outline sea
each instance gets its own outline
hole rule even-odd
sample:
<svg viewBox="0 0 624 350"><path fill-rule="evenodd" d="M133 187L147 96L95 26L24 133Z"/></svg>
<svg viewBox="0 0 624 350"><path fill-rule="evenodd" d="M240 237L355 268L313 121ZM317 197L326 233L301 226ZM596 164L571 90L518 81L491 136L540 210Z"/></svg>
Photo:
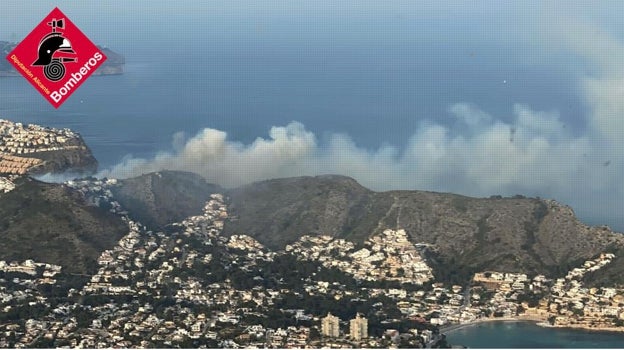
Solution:
<svg viewBox="0 0 624 350"><path fill-rule="evenodd" d="M503 322L487 322L470 325L446 333L448 342L453 345L462 345L471 348L624 348L624 333L587 331L570 329L541 327L532 322L521 321L517 322L501 321Z"/></svg>
<svg viewBox="0 0 624 350"><path fill-rule="evenodd" d="M454 103L468 102L503 120L511 120L515 103L524 103L536 110L558 110L570 120L582 120L583 107L574 90L560 88L576 84L565 68L518 62L511 59L500 60L502 56L519 57L516 47L480 45L478 52L469 44L448 46L431 43L370 41L222 40L211 39L208 44L198 45L199 38L189 41L170 41L165 49L139 42L122 42L108 47L126 56L125 75L91 77L56 111L22 77L0 78L0 118L61 128L67 127L81 133L103 168L117 164L124 156L151 157L158 152L172 150L172 137L177 131L192 136L204 128L213 128L227 132L229 140L248 144L258 137L267 138L271 126L284 126L293 121L301 122L316 135L319 144L335 133L349 135L358 146L372 151L388 144L402 150L423 123L437 123L453 126L457 122L447 110Z"/></svg>

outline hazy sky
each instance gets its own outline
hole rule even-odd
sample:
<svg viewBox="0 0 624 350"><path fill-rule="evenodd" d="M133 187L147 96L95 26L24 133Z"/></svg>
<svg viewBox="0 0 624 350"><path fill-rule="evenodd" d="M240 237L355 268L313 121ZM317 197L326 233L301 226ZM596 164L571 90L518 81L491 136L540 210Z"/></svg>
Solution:
<svg viewBox="0 0 624 350"><path fill-rule="evenodd" d="M275 125L266 137L266 130L258 131L257 141L244 143L229 139L226 132L212 129L200 130L194 137L174 136L175 151L164 152L153 159L130 158L103 174L124 176L165 168L193 170L218 183L231 186L273 177L335 173L352 176L366 186L380 190L399 188L448 191L477 196L521 193L557 199L574 207L584 218L593 223L605 222L624 231L624 57L624 1L290 1L112 1L0 1L0 39L19 40L55 6L59 6L93 41L114 47L131 57L133 52L143 50L157 54L163 50L181 50L217 42L229 42L240 47L251 44L308 43L313 47L328 45L335 47L382 47L389 44L415 47L418 56L434 55L430 48L461 48L466 58L482 56L480 64L494 68L509 67L510 77L526 68L536 66L564 77L571 83L556 87L576 97L572 110L568 101L554 100L536 105L519 97L508 103L501 114L500 102L482 97L477 101L468 97L449 102L439 114L414 116L420 124L403 145L388 144L372 149L356 143L357 134L335 134L323 139L298 122ZM501 89L514 85L513 79L501 78L497 86ZM450 67L442 79L454 79L455 67ZM471 77L474 87L486 83ZM468 86L465 81L458 81L458 86Z"/></svg>
<svg viewBox="0 0 624 350"><path fill-rule="evenodd" d="M581 20L597 24L620 39L624 37L621 18L624 11L624 4L620 1L385 1L156 1L8 1L0 2L0 33L22 37L54 6L58 6L96 41L105 40L118 41L124 38L145 38L158 33L168 32L174 37L195 36L198 31L211 36L228 37L249 37L252 33L267 36L273 39L317 39L330 37L337 40L358 38L368 40L376 38L403 40L470 40L476 42L524 41L535 42L543 33L543 26Z"/></svg>

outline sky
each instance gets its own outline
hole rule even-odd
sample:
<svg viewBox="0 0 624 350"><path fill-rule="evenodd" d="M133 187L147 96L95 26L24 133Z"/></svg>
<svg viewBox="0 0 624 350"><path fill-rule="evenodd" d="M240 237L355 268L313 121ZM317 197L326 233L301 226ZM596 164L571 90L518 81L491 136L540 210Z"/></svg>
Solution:
<svg viewBox="0 0 624 350"><path fill-rule="evenodd" d="M137 51L183 50L199 42L234 42L240 46L306 43L311 47L351 48L363 44L381 47L385 45L416 47L418 56L425 60L438 48L460 48L467 60L476 55L481 66L509 69L509 78L502 76L495 89L505 89L518 82L517 73L534 66L565 78L566 83L556 88L575 96L574 105L565 100L527 101L522 89L534 89L542 84L536 77L533 83L514 87L518 95L502 102L471 92L488 83L462 71L463 67L450 67L440 79L458 79L459 99L448 101L439 113L413 116L415 128L408 130L405 142L392 142L397 135L384 135L388 142L375 145L363 145L357 126L336 131L328 120L325 134L292 117L292 121L270 126L267 130L257 130L257 137L247 140L232 139L232 132L207 126L193 133L171 133L171 149L163 150L153 157L127 157L120 163L102 171L101 176L125 177L163 169L189 170L200 173L209 180L225 186L235 186L269 178L330 173L346 175L375 190L414 189L450 192L476 196L521 194L555 199L573 207L587 223L606 224L624 232L624 46L624 1L274 1L252 2L235 1L179 2L151 1L112 2L58 1L3 1L0 5L0 34L19 39L56 4L71 18L91 18L78 24L94 41L118 48L128 56ZM153 37L166 38L162 46L153 47ZM413 83L423 85L415 93L427 90L426 80Z"/></svg>

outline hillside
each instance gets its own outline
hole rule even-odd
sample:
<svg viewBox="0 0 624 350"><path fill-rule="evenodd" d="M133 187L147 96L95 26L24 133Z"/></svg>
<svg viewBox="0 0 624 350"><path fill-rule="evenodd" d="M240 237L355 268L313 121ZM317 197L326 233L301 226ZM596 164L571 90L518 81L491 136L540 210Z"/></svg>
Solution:
<svg viewBox="0 0 624 350"><path fill-rule="evenodd" d="M605 227L589 227L578 221L570 208L549 200L526 198L472 198L451 194L416 191L373 192L363 187L351 178L336 176L303 177L263 181L227 191L208 183L197 174L169 171L162 171L120 181L111 188L114 197L128 213L130 217L155 230L162 229L169 224L200 213L210 194L219 192L227 195L230 219L225 222L224 235L248 234L275 251L307 234L327 234L360 244L372 235L381 233L386 228L404 228L413 243L424 243L428 246L423 250L439 281L464 282L475 272L489 270L560 276L572 267L603 252L615 252L617 257L608 267L587 277L587 281L594 284L624 283L624 259L619 257L624 251L623 237ZM80 194L62 185L41 183L27 178L20 178L14 191L0 195L0 234L5 243L0 249L0 257L5 260L30 258L40 261L57 263L76 271L86 271L102 249L112 246L128 229L117 216L87 203Z"/></svg>
<svg viewBox="0 0 624 350"><path fill-rule="evenodd" d="M3 242L0 246L0 259L5 261L32 259L36 261L61 265L66 271L76 273L94 272L97 258L103 250L112 248L122 236L128 232L128 226L117 216L103 209L87 205L79 193L63 185L43 183L29 178L21 178L16 181L16 189L7 193L0 193L0 238Z"/></svg>
<svg viewBox="0 0 624 350"><path fill-rule="evenodd" d="M552 201L526 198L497 198L479 199L450 194L414 191L373 192L361 186L353 179L339 176L319 176L268 180L229 191L231 214L236 218L225 224L225 234L247 233L273 249L280 248L306 234L327 234L359 242L385 228L404 228L414 242L431 244L428 255L439 277L450 280L465 279L474 272L488 269L554 275L560 274L583 259L593 257L611 246L622 246L622 237L605 228L591 228L578 221L570 208Z"/></svg>
<svg viewBox="0 0 624 350"><path fill-rule="evenodd" d="M311 233L316 234L322 233L349 238L361 241L373 233L374 224L380 220L379 214L384 210L383 203L374 200L375 194L360 185L353 179L334 176L322 176L313 178L293 178L264 181L229 191L230 209L236 219L227 223L225 233L247 233L272 249L280 249L286 244L294 241L302 235Z"/></svg>
<svg viewBox="0 0 624 350"><path fill-rule="evenodd" d="M98 46L98 47L107 58L107 60L95 71L93 75L116 75L123 74L123 70L125 63L125 57L122 55L106 47Z"/></svg>
<svg viewBox="0 0 624 350"><path fill-rule="evenodd" d="M129 179L123 180L113 190L114 198L129 212L130 217L153 229L161 228L169 224L183 219L189 216L200 214L205 203L209 198L210 194L220 192L220 188L207 182L200 176L192 173L168 171L162 171L157 173L152 173Z"/></svg>
<svg viewBox="0 0 624 350"><path fill-rule="evenodd" d="M253 325L294 330L299 326L314 327L329 312L347 321L359 313L367 318L371 339L383 337L387 329L436 329L433 319L479 319L489 314L521 319L526 303L539 308L541 322L573 322L591 330L621 329L622 323L612 312L621 310L622 290L578 288L586 272L587 282L612 287L622 280L622 243L608 228L588 228L577 221L571 209L551 201L520 198L475 199L449 194L413 191L372 192L346 177L328 176L270 180L231 190L229 199L209 193L223 191L194 174L164 171L121 181L110 179L75 179L64 184L46 184L24 177L10 176L16 187L0 195L0 260L48 262L65 267L60 275L54 266L39 265L33 272L23 273L31 262L2 264L0 270L4 303L10 305L1 316L4 325L11 324L12 332L33 332L30 324L53 324L37 330L28 338L10 338L10 331L0 331L9 347L19 342L27 347L71 346L70 339L85 346L146 345L155 335L174 330L164 320L181 319L179 327L196 338L181 339L178 343L183 348L220 345L194 326L202 314L222 327L210 334L230 334ZM226 220L230 233L249 233L278 248L306 233L328 233L348 240L309 236L284 250L272 251L247 235L224 237L223 224ZM141 215L153 225L167 224L185 212L194 215L161 231L144 229L127 220L125 208L130 217ZM575 266L566 280L528 279L524 274L544 273L554 277ZM465 288L474 271L522 271L517 274L483 273L471 288ZM579 311L561 315L560 307L580 302ZM137 333L124 325L154 319ZM46 337L51 326L61 329L69 321L72 329ZM121 344L110 335L113 331L132 340ZM95 327L108 316L110 333ZM94 258L117 243L116 247L101 255L97 269ZM590 261L575 261L607 251ZM416 340L409 346L420 347L428 342ZM387 228L405 227L411 237L403 230L383 230ZM126 204L122 208L115 201L119 198ZM409 243L428 243L427 248ZM470 307L461 301L469 296ZM149 347L169 345L156 342ZM419 253L426 253L425 265ZM434 280L448 286L432 285ZM361 244L371 233L376 235Z"/></svg>

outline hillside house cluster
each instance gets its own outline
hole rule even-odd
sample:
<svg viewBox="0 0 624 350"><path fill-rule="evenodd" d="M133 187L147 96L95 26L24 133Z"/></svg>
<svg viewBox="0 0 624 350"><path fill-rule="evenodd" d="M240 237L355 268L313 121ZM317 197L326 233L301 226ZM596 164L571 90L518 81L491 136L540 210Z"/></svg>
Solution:
<svg viewBox="0 0 624 350"><path fill-rule="evenodd" d="M109 202L108 208L128 224L128 233L98 257L98 271L83 284L69 290L67 299L51 307L36 286L64 278L59 268L38 264L33 261L0 263L6 278L0 280L0 312L15 313L14 307L47 307L45 316L0 323L0 347L34 347L49 339L48 347L194 347L202 346L215 347L385 347L412 339L411 345L434 346L439 337L429 329L492 317L527 318L576 327L603 329L616 326L624 317L624 291L613 288L586 288L582 282L584 275L609 264L615 255L606 253L584 263L557 280L541 275L530 277L526 274L490 271L475 274L472 283L464 286L435 283L430 269L404 230L386 230L359 244L327 236L306 236L282 250L273 252L251 237L241 233L227 237L221 233L229 212L223 195L213 194L200 214L170 225L162 232L154 232L132 219L114 199L115 179L68 181L66 185L73 188L95 203ZM317 273L296 276L294 282L274 270L277 262L285 257L308 268L321 265L332 269L332 275ZM366 305L366 316L345 316L340 304ZM351 321L322 320L328 311ZM316 306L336 300L336 305L321 312ZM308 297L321 302L305 304ZM271 322L282 318L290 323Z"/></svg>
<svg viewBox="0 0 624 350"><path fill-rule="evenodd" d="M380 234L369 238L361 249L355 251L355 245L351 242L341 239L335 239L327 235L315 236L304 235L299 241L285 247L286 251L297 255L305 260L318 261L328 268L335 267L353 276L357 279L371 281L386 280L421 285L433 279L432 271L415 247L408 239L407 234L403 229L395 230L387 229Z"/></svg>
<svg viewBox="0 0 624 350"><path fill-rule="evenodd" d="M4 278L0 278L0 313L5 315L19 308L20 304L25 304L28 308L43 307L49 307L50 303L40 290L44 285L54 285L57 281L57 275L61 273L61 267L56 265L36 262L32 260L28 260L21 262L12 261L8 262L0 260L0 271ZM18 325L10 322L2 325L0 329L11 331L22 327ZM27 342L33 339L30 334L23 334L23 339ZM8 347L3 342L4 339L0 338L0 347Z"/></svg>
<svg viewBox="0 0 624 350"><path fill-rule="evenodd" d="M473 291L481 287L493 294L484 304L478 293L472 294L473 302L483 304L482 309L498 316L511 318L516 317L524 317L536 320L541 320L543 324L562 327L572 327L588 329L614 329L624 324L624 290L613 288L589 288L584 285L583 278L587 273L597 271L611 262L616 256L611 253L602 253L597 258L585 261L582 266L571 269L564 278L549 279L542 275L538 275L529 280L526 274L508 273L490 271L475 274L473 282L476 286ZM533 305L526 301L533 299Z"/></svg>
<svg viewBox="0 0 624 350"><path fill-rule="evenodd" d="M40 165L44 162L35 156L27 156L45 152L84 148L79 141L79 136L69 129L60 129L48 128L30 124L25 126L21 123L16 123L6 120L0 119L0 174L18 174L22 175L26 173L33 167Z"/></svg>
<svg viewBox="0 0 624 350"><path fill-rule="evenodd" d="M13 181L15 180L15 175L10 175L8 176L0 176L0 193L7 193L15 189L15 185Z"/></svg>
<svg viewBox="0 0 624 350"><path fill-rule="evenodd" d="M43 164L43 161L41 159L26 157L22 157L14 156L7 154L0 153L0 174L8 174L23 175L33 168L39 165Z"/></svg>
<svg viewBox="0 0 624 350"><path fill-rule="evenodd" d="M21 263L13 261L14 262L7 262L3 260L0 260L0 271L7 272L14 272L26 274L33 276L36 276L38 273L38 269L43 269L43 277L52 277L61 272L61 266L51 264L43 263L38 263L30 259L28 259Z"/></svg>

